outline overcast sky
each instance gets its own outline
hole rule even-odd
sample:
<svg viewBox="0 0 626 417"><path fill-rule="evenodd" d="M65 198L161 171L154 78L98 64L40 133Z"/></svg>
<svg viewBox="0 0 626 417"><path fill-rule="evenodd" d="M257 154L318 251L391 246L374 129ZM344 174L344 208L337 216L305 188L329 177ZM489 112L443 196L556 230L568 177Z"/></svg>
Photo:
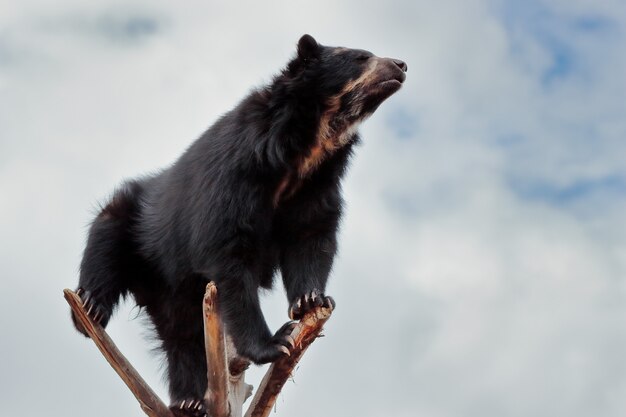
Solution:
<svg viewBox="0 0 626 417"><path fill-rule="evenodd" d="M142 416L134 398L91 343L74 332L61 289L75 286L86 230L95 208L121 180L167 166L223 112L229 110L253 87L267 82L289 59L301 34L310 33L323 44L363 48L408 62L406 85L362 126L363 145L359 147L344 185L347 203L338 256L328 290L339 304L322 338L313 345L277 403L276 416L547 417L626 416L626 4L621 0L593 0L295 1L274 2L156 1L0 1L0 306L0 416ZM108 328L112 337L166 402L167 397L159 368L161 361L130 302L119 311ZM264 296L264 310L273 329L285 322L287 305L281 286ZM247 378L257 386L263 370L253 370Z"/></svg>

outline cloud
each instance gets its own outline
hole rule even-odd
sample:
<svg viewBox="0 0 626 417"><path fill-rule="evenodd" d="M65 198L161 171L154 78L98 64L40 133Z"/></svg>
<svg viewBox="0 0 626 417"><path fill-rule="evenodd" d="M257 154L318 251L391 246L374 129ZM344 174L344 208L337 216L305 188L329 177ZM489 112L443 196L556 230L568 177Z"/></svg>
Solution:
<svg viewBox="0 0 626 417"><path fill-rule="evenodd" d="M344 185L347 208L342 230L340 251L329 288L339 305L322 338L313 345L277 405L277 415L314 415L330 410L336 415L458 416L583 415L623 416L626 411L626 369L621 355L625 348L626 264L624 110L626 59L623 54L626 14L619 1L564 0L523 2L473 0L293 4L248 2L242 5L193 2L184 8L166 2L110 3L64 0L51 6L38 1L9 3L0 14L0 190L0 268L5 286L1 294L0 397L9 415L38 415L44 405L49 415L141 415L135 402L92 345L73 333L60 289L73 286L92 206L107 195L120 180L167 166L195 137L254 86L266 81L289 59L299 36L308 31L325 43L360 47L405 60L409 66L407 83L362 126L363 139ZM110 331L122 350L165 398L166 390L158 375L159 359L151 357L140 324L127 304L112 321ZM286 302L279 288L264 297L264 310L273 329L285 321ZM256 386L261 373L254 368L248 375Z"/></svg>
<svg viewBox="0 0 626 417"><path fill-rule="evenodd" d="M416 131L418 127L418 116L409 112L405 109L399 106L392 112L387 112L386 126L394 132L394 137L403 140L411 138L416 136Z"/></svg>
<svg viewBox="0 0 626 417"><path fill-rule="evenodd" d="M6 65L11 61L12 57L12 53L5 41L3 38L1 41L0 39L0 66L2 66Z"/></svg>
<svg viewBox="0 0 626 417"><path fill-rule="evenodd" d="M602 34L615 29L620 26L617 22L605 16L593 15L586 16L582 16L574 21L574 27L580 31L597 33L601 32Z"/></svg>
<svg viewBox="0 0 626 417"><path fill-rule="evenodd" d="M581 180L567 186L561 187L545 182L525 182L512 180L510 185L515 192L522 198L534 200L545 201L552 204L559 205L571 204L582 199L588 199L598 195L603 195L608 198L619 199L626 195L626 182L624 178L613 176L594 179Z"/></svg>
<svg viewBox="0 0 626 417"><path fill-rule="evenodd" d="M161 34L167 24L160 18L144 12L133 13L126 10L119 10L115 11L103 11L95 13L79 13L43 18L41 22L41 30L49 36L67 36L74 37L78 40L88 40L108 43L112 46L137 46L149 39Z"/></svg>

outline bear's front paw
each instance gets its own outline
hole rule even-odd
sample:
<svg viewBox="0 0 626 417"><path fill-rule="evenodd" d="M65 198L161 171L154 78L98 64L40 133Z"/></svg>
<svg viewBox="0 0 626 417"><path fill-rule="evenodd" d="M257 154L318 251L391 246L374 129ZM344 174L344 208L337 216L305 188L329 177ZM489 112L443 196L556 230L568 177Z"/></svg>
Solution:
<svg viewBox="0 0 626 417"><path fill-rule="evenodd" d="M243 355L247 357L255 363L257 364L261 364L274 362L280 358L286 356L290 356L292 350L295 346L295 342L291 334L297 323L290 321L283 325L271 338L268 343L255 347L248 352L244 352Z"/></svg>
<svg viewBox="0 0 626 417"><path fill-rule="evenodd" d="M336 304L332 297L323 294L316 290L314 290L309 293L302 295L292 302L288 312L289 316L292 320L299 320L308 312L317 307L324 307L334 309Z"/></svg>
<svg viewBox="0 0 626 417"><path fill-rule="evenodd" d="M169 408L176 417L207 417L207 411L206 406L204 400L197 400L187 399L189 400L178 401L174 402Z"/></svg>
<svg viewBox="0 0 626 417"><path fill-rule="evenodd" d="M105 327L109 320L111 315L111 311L100 304L90 291L87 291L81 287L76 290L76 294L80 297L87 314L91 319L93 321ZM76 318L72 311L72 320L77 330L87 337L89 336L80 322Z"/></svg>

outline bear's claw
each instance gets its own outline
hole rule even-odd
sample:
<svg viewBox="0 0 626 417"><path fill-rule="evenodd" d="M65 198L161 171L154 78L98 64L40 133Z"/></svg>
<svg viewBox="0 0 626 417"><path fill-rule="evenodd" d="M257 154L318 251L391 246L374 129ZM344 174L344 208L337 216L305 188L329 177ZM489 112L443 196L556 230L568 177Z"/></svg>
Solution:
<svg viewBox="0 0 626 417"><path fill-rule="evenodd" d="M307 293L297 298L291 305L288 312L289 316L292 320L299 320L308 312L317 307L322 307L334 309L336 304L332 297L325 295L317 290L313 290L309 293Z"/></svg>
<svg viewBox="0 0 626 417"><path fill-rule="evenodd" d="M99 304L96 300L91 291L86 290L80 286L75 292L80 298L87 315L96 323L106 326L111 314L107 309ZM77 330L86 336L88 336L88 334L80 323L75 317L72 311L72 318Z"/></svg>
<svg viewBox="0 0 626 417"><path fill-rule="evenodd" d="M170 409L176 417L207 417L207 411L206 406L204 400L200 400L186 399L188 400L177 401L170 405Z"/></svg>
<svg viewBox="0 0 626 417"><path fill-rule="evenodd" d="M267 343L259 346L256 346L248 352L242 352L242 355L253 361L255 364L261 364L274 362L282 357L291 355L291 351L295 346L295 341L291 334L297 323L292 321L291 321L284 324Z"/></svg>
<svg viewBox="0 0 626 417"><path fill-rule="evenodd" d="M272 342L285 348L286 350L281 349L288 355L290 355L290 350L295 347L295 339L291 335L297 323L290 321L282 326L275 334L272 339Z"/></svg>

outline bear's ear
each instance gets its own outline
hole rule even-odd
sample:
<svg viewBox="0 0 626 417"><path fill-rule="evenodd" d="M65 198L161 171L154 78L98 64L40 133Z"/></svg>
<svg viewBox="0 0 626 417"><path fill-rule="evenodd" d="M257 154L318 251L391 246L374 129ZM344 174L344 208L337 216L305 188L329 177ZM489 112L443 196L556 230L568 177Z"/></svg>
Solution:
<svg viewBox="0 0 626 417"><path fill-rule="evenodd" d="M317 42L311 35L305 34L299 39L297 47L298 58L304 62L305 62L312 58L316 58L319 54L320 46Z"/></svg>
<svg viewBox="0 0 626 417"><path fill-rule="evenodd" d="M297 46L297 56L288 63L285 74L291 77L295 77L307 68L311 63L316 61L320 56L321 47L313 37L305 33L300 39Z"/></svg>

